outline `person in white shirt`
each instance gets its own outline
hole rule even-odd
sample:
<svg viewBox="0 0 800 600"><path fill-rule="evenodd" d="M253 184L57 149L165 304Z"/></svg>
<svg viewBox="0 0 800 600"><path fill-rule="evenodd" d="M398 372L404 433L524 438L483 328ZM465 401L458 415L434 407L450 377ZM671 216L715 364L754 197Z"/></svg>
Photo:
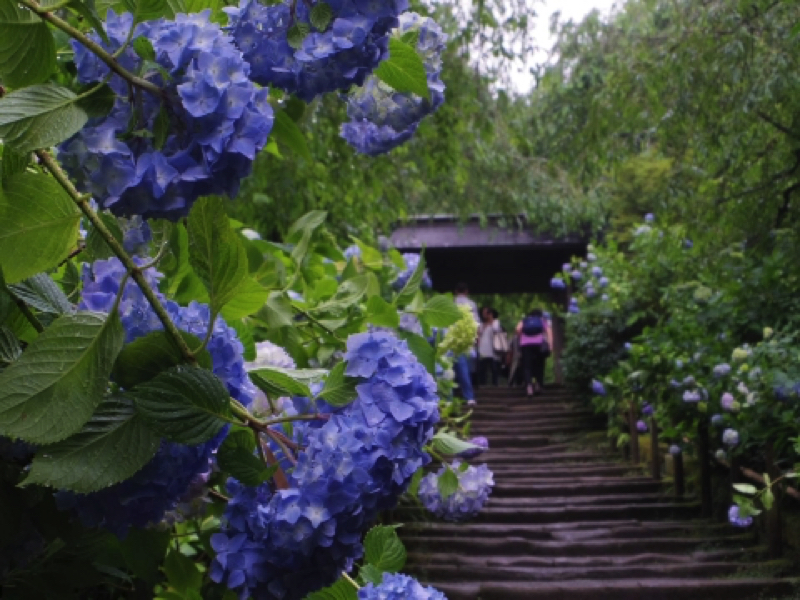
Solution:
<svg viewBox="0 0 800 600"><path fill-rule="evenodd" d="M478 385L488 385L488 374L491 373L491 382L493 386L498 386L498 366L495 358L494 337L497 332L501 331L500 322L494 318L493 312L490 307L484 307L481 312L482 322L479 329L478 340L478 356L479 360L478 369Z"/></svg>

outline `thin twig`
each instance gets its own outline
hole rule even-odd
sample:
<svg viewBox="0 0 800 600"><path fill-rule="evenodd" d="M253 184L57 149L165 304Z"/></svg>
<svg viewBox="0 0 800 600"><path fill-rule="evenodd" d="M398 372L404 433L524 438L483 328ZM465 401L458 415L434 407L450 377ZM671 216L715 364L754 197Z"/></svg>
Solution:
<svg viewBox="0 0 800 600"><path fill-rule="evenodd" d="M278 432L274 430L270 430L266 432L266 435L278 445L286 458L293 464L291 465L296 465L297 461L295 457L284 441L286 439L281 439L282 436L278 435Z"/></svg>
<svg viewBox="0 0 800 600"><path fill-rule="evenodd" d="M113 56L90 38L74 27L54 14L34 0L19 0L19 3L26 7L36 14L43 20L48 22L82 44L108 66L114 72L132 84L158 97L163 95L161 88L153 83L135 75L124 68L115 60Z"/></svg>
<svg viewBox="0 0 800 600"><path fill-rule="evenodd" d="M78 207L104 239L115 256L120 260L139 287L167 332L171 337L185 359L192 364L196 364L196 359L180 332L170 318L164 307L146 280L141 269L125 251L123 247L89 205L87 198L79 193L55 159L47 152L39 149L36 154L40 161L48 170L70 196Z"/></svg>
<svg viewBox="0 0 800 600"><path fill-rule="evenodd" d="M208 491L209 496L213 497L226 502L229 502L230 498L217 491L212 488L209 488Z"/></svg>
<svg viewBox="0 0 800 600"><path fill-rule="evenodd" d="M360 588L359 584L349 576L346 572L342 572L342 577L352 585L354 586L356 590L359 590Z"/></svg>

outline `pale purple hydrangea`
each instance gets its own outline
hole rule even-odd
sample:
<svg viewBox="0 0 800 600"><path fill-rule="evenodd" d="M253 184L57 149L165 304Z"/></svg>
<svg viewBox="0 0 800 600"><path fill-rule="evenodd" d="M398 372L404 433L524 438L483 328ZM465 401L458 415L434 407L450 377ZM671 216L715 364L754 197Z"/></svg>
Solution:
<svg viewBox="0 0 800 600"><path fill-rule="evenodd" d="M384 573L381 584L368 583L359 589L357 595L358 600L447 600L446 596L441 592L430 586L425 588L416 580L410 576L399 573Z"/></svg>
<svg viewBox="0 0 800 600"><path fill-rule="evenodd" d="M461 461L455 460L450 466L445 465L436 473L431 473L425 476L420 483L418 494L420 500L427 510L434 514L438 518L453 522L459 522L471 519L481 510L488 500L494 483L492 471L485 465L471 466L464 470L460 469ZM458 489L447 498L443 498L438 489L438 480L448 468L452 470L458 478Z"/></svg>

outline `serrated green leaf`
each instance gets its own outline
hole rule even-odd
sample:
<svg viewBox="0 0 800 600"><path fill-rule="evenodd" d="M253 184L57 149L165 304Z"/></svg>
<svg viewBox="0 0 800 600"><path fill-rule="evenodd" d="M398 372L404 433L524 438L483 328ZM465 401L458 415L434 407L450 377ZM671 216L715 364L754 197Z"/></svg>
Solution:
<svg viewBox="0 0 800 600"><path fill-rule="evenodd" d="M43 84L23 88L8 94L0 99L0 139L15 151L21 153L27 153L57 145L79 131L86 123L89 115L78 105L79 97L67 88L49 84Z"/></svg>
<svg viewBox="0 0 800 600"><path fill-rule="evenodd" d="M357 397L356 386L359 382L358 379L345 376L345 363L338 363L329 373L319 397L323 398L327 403L335 407L340 407L345 406L353 401Z"/></svg>
<svg viewBox="0 0 800 600"><path fill-rule="evenodd" d="M104 117L108 115L112 109L117 96L108 84L99 85L95 84L88 87L84 90L78 103L79 107L84 110L89 117Z"/></svg>
<svg viewBox="0 0 800 600"><path fill-rule="evenodd" d="M425 305L422 313L422 317L431 327L445 328L450 326L460 320L463 315L451 297L447 295L436 295L429 300Z"/></svg>
<svg viewBox="0 0 800 600"><path fill-rule="evenodd" d="M308 386L304 383L295 380L285 372L266 368L249 371L249 376L255 385L271 398L275 398L283 396L292 396L311 397L311 392Z"/></svg>
<svg viewBox="0 0 800 600"><path fill-rule="evenodd" d="M398 535L394 526L376 526L369 530L365 537L364 541L365 561L382 572L397 573L402 569L406 561L406 550Z"/></svg>
<svg viewBox="0 0 800 600"><path fill-rule="evenodd" d="M327 218L328 213L326 211L318 210L313 211L310 211L299 218L291 225L288 231L288 237L291 237L306 230L316 231L325 221Z"/></svg>
<svg viewBox="0 0 800 600"><path fill-rule="evenodd" d="M54 443L64 439L80 430L103 399L113 364L123 344L124 332L117 313L110 315L83 312L59 317L31 344L21 358L0 374L0 432L4 435L40 444Z"/></svg>
<svg viewBox="0 0 800 600"><path fill-rule="evenodd" d="M122 387L128 389L153 379L161 373L185 363L184 357L170 335L163 331L154 331L125 345L119 354L113 368L112 377L115 382ZM205 348L194 354L200 368L212 369L212 361L210 353ZM182 337L190 349L200 348L201 340L188 332L180 331Z"/></svg>
<svg viewBox="0 0 800 600"><path fill-rule="evenodd" d="M340 578L336 583L323 589L308 595L305 600L358 600L356 588L350 583Z"/></svg>
<svg viewBox="0 0 800 600"><path fill-rule="evenodd" d="M290 47L296 50L302 47L303 42L310 32L311 30L310 26L306 23L302 22L297 22L291 26L287 32L287 41Z"/></svg>
<svg viewBox="0 0 800 600"><path fill-rule="evenodd" d="M436 451L444 454L453 455L457 455L465 451L478 448L478 446L462 440L448 433L440 431L433 437L433 446Z"/></svg>
<svg viewBox="0 0 800 600"><path fill-rule="evenodd" d="M37 484L84 493L102 489L131 477L145 465L155 454L160 444L160 439L146 424L143 418L136 411L131 400L123 397L112 397L102 403L94 415L80 432L58 443L46 447L34 458L29 476L24 480L23 485Z"/></svg>
<svg viewBox="0 0 800 600"><path fill-rule="evenodd" d="M362 583L371 583L379 586L383 579L383 571L370 564L364 564L359 570L359 577Z"/></svg>
<svg viewBox="0 0 800 600"><path fill-rule="evenodd" d="M277 469L277 465L269 467L253 454L256 442L251 433L240 431L235 431L227 436L217 453L217 461L221 470L227 473L245 485L252 486L257 486L268 480ZM248 439L245 434L250 434Z"/></svg>
<svg viewBox="0 0 800 600"><path fill-rule="evenodd" d="M141 36L134 38L132 45L135 52L141 59L149 61L156 61L156 54L152 43L148 38Z"/></svg>
<svg viewBox="0 0 800 600"><path fill-rule="evenodd" d="M0 266L4 273L6 282L12 284L52 268L69 255L77 243L80 213L74 203L53 178L41 174L21 173L3 181L3 189L0 193Z"/></svg>
<svg viewBox="0 0 800 600"><path fill-rule="evenodd" d="M397 306L404 306L412 301L419 291L424 275L426 264L424 254L421 254L417 267L399 293L396 300Z"/></svg>
<svg viewBox="0 0 800 600"><path fill-rule="evenodd" d="M421 336L407 331L398 331L398 336L407 342L409 348L416 357L419 362L426 368L431 375L435 375L435 350L427 340Z"/></svg>
<svg viewBox="0 0 800 600"><path fill-rule="evenodd" d="M366 294L369 283L369 277L365 274L361 274L342 282L338 289L336 294L329 300L320 304L314 308L315 312L346 309L358 303Z"/></svg>
<svg viewBox="0 0 800 600"><path fill-rule="evenodd" d="M209 293L212 315L216 316L224 305L234 298L248 278L248 262L246 250L239 236L232 230L221 198L205 197L197 201L189 213L188 222L189 258L190 263L204 284Z"/></svg>
<svg viewBox="0 0 800 600"><path fill-rule="evenodd" d="M24 173L29 163L29 155L17 153L8 147L2 148L2 161L0 164L0 181L3 181L19 173Z"/></svg>
<svg viewBox="0 0 800 600"><path fill-rule="evenodd" d="M103 23L96 9L95 0L73 0L67 6L85 19L106 44L110 43Z"/></svg>
<svg viewBox="0 0 800 600"><path fill-rule="evenodd" d="M379 64L374 73L380 80L395 90L402 93L412 93L429 100L430 95L425 67L422 59L413 47L393 36L389 41L389 58Z"/></svg>
<svg viewBox="0 0 800 600"><path fill-rule="evenodd" d="M22 349L19 340L10 329L4 326L0 326L0 363L11 363L17 360L22 355Z"/></svg>
<svg viewBox="0 0 800 600"><path fill-rule="evenodd" d="M458 490L459 484L458 477L452 469L448 467L439 477L437 481L437 488L441 497L445 500L454 494Z"/></svg>
<svg viewBox="0 0 800 600"><path fill-rule="evenodd" d="M162 17L170 19L177 15L170 1L166 0L121 0L126 8L134 17L134 24L139 23L143 21L154 20Z"/></svg>
<svg viewBox="0 0 800 600"><path fill-rule="evenodd" d="M223 307L221 313L226 321L233 321L238 320L256 313L266 304L269 296L269 291L253 279L251 277L247 277L237 291L235 296Z"/></svg>
<svg viewBox="0 0 800 600"><path fill-rule="evenodd" d="M377 295L369 298L366 306L367 310L367 322L378 326L396 328L399 326L400 319L396 308L387 302L381 297Z"/></svg>
<svg viewBox="0 0 800 600"><path fill-rule="evenodd" d="M334 16L333 10L331 9L330 5L325 2L318 2L312 9L310 13L310 21L312 26L320 32L324 32L330 24Z"/></svg>
<svg viewBox="0 0 800 600"><path fill-rule="evenodd" d="M137 409L147 420L152 428L161 435L175 442L192 445L204 442L215 436L231 420L230 401L230 394L225 386L214 374L207 370L193 367L175 367L158 375L151 380L135 387L130 393L134 397Z"/></svg>
<svg viewBox="0 0 800 600"><path fill-rule="evenodd" d="M413 30L405 33L400 36L400 40L411 47L416 48L419 41L419 30Z"/></svg>
<svg viewBox="0 0 800 600"><path fill-rule="evenodd" d="M276 112L271 135L275 139L281 144L290 149L311 162L312 158L305 135L294 120L284 110Z"/></svg>
<svg viewBox="0 0 800 600"><path fill-rule="evenodd" d="M226 320L228 325L235 330L240 341L242 342L244 349L242 357L245 361L250 362L255 360L257 356L256 346L253 336L252 328L247 325L241 320Z"/></svg>
<svg viewBox="0 0 800 600"><path fill-rule="evenodd" d="M291 303L285 294L278 292L271 292L264 307L258 314L264 320L270 329L275 329L283 327L291 327L294 325L293 316L293 311Z"/></svg>
<svg viewBox="0 0 800 600"><path fill-rule="evenodd" d="M72 312L74 307L61 289L50 276L45 273L40 273L19 283L8 286L16 297L22 300L29 306L39 311L50 314L60 315Z"/></svg>
<svg viewBox="0 0 800 600"><path fill-rule="evenodd" d="M383 256L379 250L368 245L356 238L351 236L354 242L355 241L361 252L361 262L370 269L377 270L383 268Z"/></svg>
<svg viewBox="0 0 800 600"><path fill-rule="evenodd" d="M56 69L56 51L54 39L46 23L31 11L23 8L14 0L0 0L0 79L4 85L14 88L21 88L45 81Z"/></svg>

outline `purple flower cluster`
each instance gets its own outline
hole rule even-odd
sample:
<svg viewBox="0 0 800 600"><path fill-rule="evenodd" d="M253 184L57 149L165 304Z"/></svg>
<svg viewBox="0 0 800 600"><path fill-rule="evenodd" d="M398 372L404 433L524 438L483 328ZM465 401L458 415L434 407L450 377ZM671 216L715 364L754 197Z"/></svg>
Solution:
<svg viewBox="0 0 800 600"><path fill-rule="evenodd" d="M552 289L566 289L566 285L562 278L557 277L553 277L555 278L552 278L550 284Z"/></svg>
<svg viewBox="0 0 800 600"><path fill-rule="evenodd" d="M296 3L286 0L273 4L261 3L256 0L242 0L239 6L226 8L229 18L229 26L236 44L250 64L252 80L263 86L273 86L294 94L307 102L324 93L346 89L353 85L361 85L369 74L388 56L388 36L391 29L397 26L399 14L408 9L408 0L391 0L379 2L364 0L337 0L326 4L332 11L332 21L321 31L310 24L312 12L322 1ZM309 31L297 48L290 45L290 35L300 27L308 27Z"/></svg>
<svg viewBox="0 0 800 600"><path fill-rule="evenodd" d="M451 466L444 465L436 474L430 473L421 480L418 492L419 499L428 511L432 513L438 518L448 521L457 522L468 520L476 516L487 502L494 482L492 471L484 464L477 466L470 466L464 470L460 469L461 461L455 460ZM457 476L459 485L455 493L444 499L438 490L438 480L447 469L451 469Z"/></svg>
<svg viewBox="0 0 800 600"><path fill-rule="evenodd" d="M597 395L606 396L606 391L604 385L599 381L593 380L591 385L593 393Z"/></svg>
<svg viewBox="0 0 800 600"><path fill-rule="evenodd" d="M648 427L645 421L641 420L638 420L636 426L639 433L645 433L648 431Z"/></svg>
<svg viewBox="0 0 800 600"><path fill-rule="evenodd" d="M273 124L273 112L268 100L268 89L259 89L249 80L250 68L232 41L216 24L209 22L209 12L177 16L175 21L158 20L138 24L132 37L149 40L155 53L155 64L145 64L130 44L118 57L120 64L134 73L144 68L143 77L164 90L159 97L146 92L131 94L126 81L114 74L109 82L117 97L109 115L91 120L88 125L59 147L59 159L82 191L91 193L101 206L120 216L162 217L175 220L187 214L193 202L202 195L223 194L233 197L238 192L240 180L249 174L254 157L266 143ZM97 56L82 45L73 41L79 83L103 82L110 70ZM133 21L131 14L117 15L109 11L105 26L111 44L105 44L93 33L92 39L113 54L126 44Z"/></svg>
<svg viewBox="0 0 800 600"><path fill-rule="evenodd" d="M382 582L378 585L369 583L358 590L358 600L447 600L446 596L441 592L430 586L425 588L415 579L407 575L399 573L384 573Z"/></svg>
<svg viewBox="0 0 800 600"><path fill-rule="evenodd" d="M309 593L331 583L362 555L361 535L374 522L379 511L393 507L410 482L412 474L431 460L422 448L432 438L439 416L435 382L404 343L389 333L379 332L350 336L345 356L347 376L365 380L356 387L358 397L351 404L335 410L320 401L314 410L331 414L327 420L295 424L294 435L305 443L289 476L289 488L270 494L266 486L257 489L245 487L232 479L228 486L232 499L227 508L222 531L211 538L217 554L211 569L211 578L239 592L242 597L289 600L303 598ZM295 402L299 409L314 402Z"/></svg>
<svg viewBox="0 0 800 600"><path fill-rule="evenodd" d="M86 526L102 526L123 537L130 527L142 527L158 521L182 499L195 478L208 472L212 453L224 437L222 433L214 439L196 446L189 446L163 441L157 454L143 469L127 480L103 490L84 495L65 491L57 492L58 505L64 509L74 509ZM243 347L234 330L226 325L222 318L217 318L207 347L211 355L214 374L225 384L232 397L247 406L257 391L244 370ZM125 270L117 258L84 265L82 298L78 309L110 313ZM119 312L128 343L163 327L136 284L129 280L123 292ZM208 328L210 315L209 306L194 302L183 308L157 293L176 326L202 339ZM162 275L152 268L144 270L145 279L155 290Z"/></svg>
<svg viewBox="0 0 800 600"><path fill-rule="evenodd" d="M430 100L412 93L395 91L374 76L369 77L364 84L349 95L347 112L350 121L342 125L341 134L358 152L371 155L379 155L390 151L412 137L422 119L437 110L444 101L445 84L441 81L442 55L448 38L432 19L411 12L400 15L399 27L393 34L399 37L411 33L418 33L416 49L425 64Z"/></svg>
<svg viewBox="0 0 800 600"><path fill-rule="evenodd" d="M403 253L402 256L405 263L405 269L401 272L398 275L392 284L394 288L399 290L403 288L416 270L420 260L420 255L415 253ZM427 269L423 273L421 287L425 289L430 289L432 286L432 282Z"/></svg>
<svg viewBox="0 0 800 600"><path fill-rule="evenodd" d="M749 516L747 517L740 517L739 507L735 505L732 505L729 510L728 517L729 521L733 526L741 528L746 528L753 524L753 518Z"/></svg>

